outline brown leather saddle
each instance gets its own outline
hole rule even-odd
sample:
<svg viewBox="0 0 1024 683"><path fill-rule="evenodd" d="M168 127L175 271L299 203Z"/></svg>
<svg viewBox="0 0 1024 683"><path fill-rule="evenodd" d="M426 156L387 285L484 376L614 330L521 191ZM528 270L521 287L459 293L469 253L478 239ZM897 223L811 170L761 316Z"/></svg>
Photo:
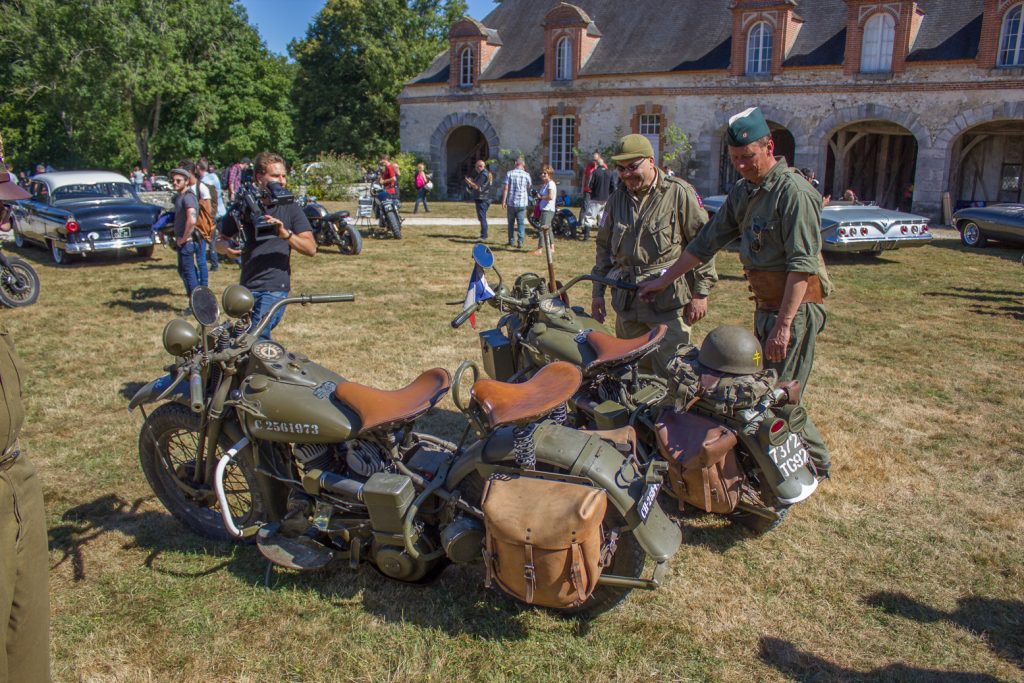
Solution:
<svg viewBox="0 0 1024 683"><path fill-rule="evenodd" d="M643 336L627 339L621 339L597 330L592 330L587 336L587 341L596 353L596 357L586 365L585 370L588 374L604 366L634 361L642 357L660 344L667 331L667 325L661 324Z"/></svg>
<svg viewBox="0 0 1024 683"><path fill-rule="evenodd" d="M353 382L344 382L338 385L335 391L336 398L348 406L360 417L361 425L358 434L363 434L374 430L385 429L404 423L413 421L425 413L439 401L447 392L450 386L450 375L444 368L435 368L424 372L409 385L401 389L390 391L377 389Z"/></svg>
<svg viewBox="0 0 1024 683"><path fill-rule="evenodd" d="M479 380L473 384L471 394L491 430L508 425L522 426L541 419L573 396L582 381L582 374L578 367L566 362L558 361L543 367L526 382L515 384L488 379Z"/></svg>

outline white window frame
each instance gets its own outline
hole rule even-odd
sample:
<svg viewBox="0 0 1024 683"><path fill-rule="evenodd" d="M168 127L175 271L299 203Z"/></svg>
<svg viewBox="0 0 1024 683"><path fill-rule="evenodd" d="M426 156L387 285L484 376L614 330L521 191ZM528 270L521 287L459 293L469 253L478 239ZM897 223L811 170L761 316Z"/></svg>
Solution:
<svg viewBox="0 0 1024 683"><path fill-rule="evenodd" d="M460 66L460 76L459 83L460 87L472 87L474 83L473 78L474 74L473 55L473 51L471 47L466 47L461 51L459 60Z"/></svg>
<svg viewBox="0 0 1024 683"><path fill-rule="evenodd" d="M892 71L892 61L895 39L895 18L887 12L879 12L874 14L865 22L862 34L861 57L860 72L865 73L888 73Z"/></svg>
<svg viewBox="0 0 1024 683"><path fill-rule="evenodd" d="M561 81L572 80L573 76L572 69L572 40L567 36L563 36L557 40L555 51L555 75L554 79Z"/></svg>
<svg viewBox="0 0 1024 683"><path fill-rule="evenodd" d="M1024 5L1018 4L1006 13L1003 20L1000 35L999 49L997 55L997 65L1001 67L1017 67L1024 66Z"/></svg>
<svg viewBox="0 0 1024 683"><path fill-rule="evenodd" d="M549 121L549 158L552 169L556 172L573 172L573 149L575 145L576 129L576 119L572 116L552 116Z"/></svg>
<svg viewBox="0 0 1024 683"><path fill-rule="evenodd" d="M770 23L762 21L755 24L748 33L747 44L746 75L765 75L771 73L772 52L773 44L773 31Z"/></svg>

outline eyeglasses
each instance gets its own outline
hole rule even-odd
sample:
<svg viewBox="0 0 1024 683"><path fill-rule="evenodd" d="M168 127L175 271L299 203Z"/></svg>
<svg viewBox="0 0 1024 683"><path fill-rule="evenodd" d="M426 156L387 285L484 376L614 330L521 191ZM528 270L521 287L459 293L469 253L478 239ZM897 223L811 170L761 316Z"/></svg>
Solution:
<svg viewBox="0 0 1024 683"><path fill-rule="evenodd" d="M752 253L757 253L761 250L763 242L763 235L769 228L763 225L755 223L751 228L754 239L750 246L750 248Z"/></svg>
<svg viewBox="0 0 1024 683"><path fill-rule="evenodd" d="M646 160L646 158L643 158L625 166L617 164L616 167L617 172L621 174L633 173L637 172L640 167Z"/></svg>

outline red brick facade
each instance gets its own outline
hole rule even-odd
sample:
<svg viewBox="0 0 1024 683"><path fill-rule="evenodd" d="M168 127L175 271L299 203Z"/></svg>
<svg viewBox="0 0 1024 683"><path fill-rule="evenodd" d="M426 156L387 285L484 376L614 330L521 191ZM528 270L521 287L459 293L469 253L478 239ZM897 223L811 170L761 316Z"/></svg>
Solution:
<svg viewBox="0 0 1024 683"><path fill-rule="evenodd" d="M768 75L776 75L782 72L782 64L789 49L793 44L802 22L793 12L795 4L792 0L736 0L731 8L733 17L732 46L730 72L734 77L746 75L748 37L751 30L761 22L766 22L772 29L772 43L771 66Z"/></svg>
<svg viewBox="0 0 1024 683"><path fill-rule="evenodd" d="M848 7L847 31L844 61L844 75L851 76L861 71L861 60L865 25L872 17L881 12L886 13L893 17L895 24L895 32L890 73L902 73L905 69L905 60L912 47L924 15L914 0L904 0L897 2L880 2L876 0L846 0Z"/></svg>
<svg viewBox="0 0 1024 683"><path fill-rule="evenodd" d="M997 66L999 42L1005 17L1008 11L1019 4L1019 0L985 0L980 42L977 58L978 68L991 69Z"/></svg>
<svg viewBox="0 0 1024 683"><path fill-rule="evenodd" d="M646 115L652 115L657 116L659 123L659 143L658 148L660 152L664 152L665 140L666 118L661 104L640 104L633 108L630 124L630 133L637 134L641 133L640 126L641 116Z"/></svg>
<svg viewBox="0 0 1024 683"><path fill-rule="evenodd" d="M449 54L450 64L448 86L454 88L471 88L478 83L480 75L487 67L491 59L500 46L487 32L483 25L478 22L467 17L463 17L453 25L449 31ZM473 67L470 85L461 86L462 62L462 56L466 49L471 50Z"/></svg>
<svg viewBox="0 0 1024 683"><path fill-rule="evenodd" d="M572 80L576 78L580 70L592 53L600 38L600 34L595 29L589 17L578 7L564 3L557 6L546 15L543 23L545 39L544 44L544 80L549 83L556 80L557 48L559 41L566 37L570 42L570 72L566 80Z"/></svg>
<svg viewBox="0 0 1024 683"><path fill-rule="evenodd" d="M544 151L544 158L547 163L551 164L550 153L550 122L553 117L572 117L575 119L573 147L579 147L581 122L576 107L572 106L559 105L548 107L543 110L541 137L541 141Z"/></svg>

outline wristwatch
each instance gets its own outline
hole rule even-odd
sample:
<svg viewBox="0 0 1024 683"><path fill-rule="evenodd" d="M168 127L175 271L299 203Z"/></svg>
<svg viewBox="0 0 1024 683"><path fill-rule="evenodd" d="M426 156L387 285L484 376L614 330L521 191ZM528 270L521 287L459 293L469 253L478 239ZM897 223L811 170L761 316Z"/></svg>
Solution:
<svg viewBox="0 0 1024 683"><path fill-rule="evenodd" d="M289 240L294 235L294 231L287 229L287 235L282 239Z"/></svg>

